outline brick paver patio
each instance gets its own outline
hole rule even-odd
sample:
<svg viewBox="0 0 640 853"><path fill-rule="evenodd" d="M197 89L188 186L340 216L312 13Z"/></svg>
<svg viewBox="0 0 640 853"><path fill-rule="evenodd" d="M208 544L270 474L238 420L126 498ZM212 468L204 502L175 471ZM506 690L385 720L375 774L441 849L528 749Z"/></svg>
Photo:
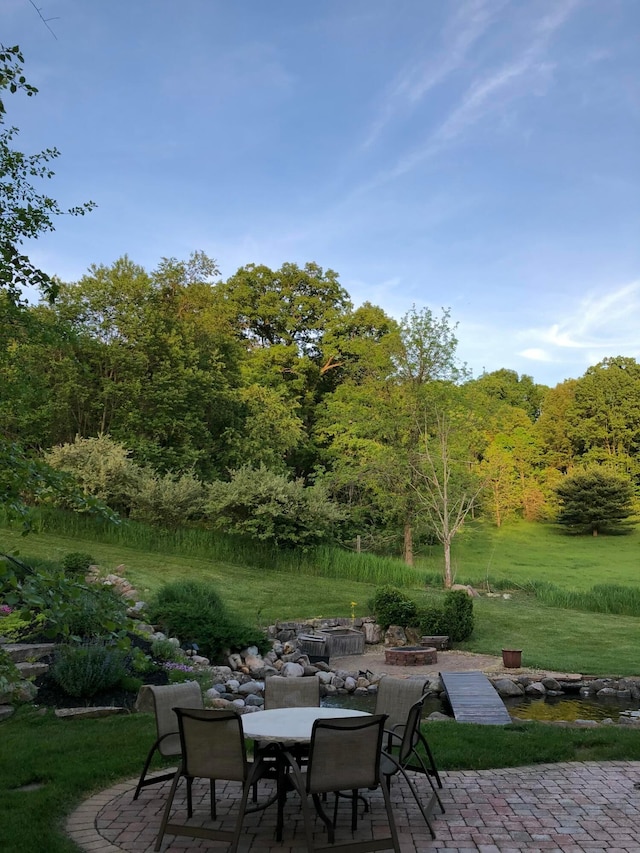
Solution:
<svg viewBox="0 0 640 853"><path fill-rule="evenodd" d="M604 763L590 762L543 765L499 770L442 773L444 788L441 795L447 811L442 816L436 807L434 824L438 837L433 841L409 792L397 778L392 784L392 798L403 853L449 851L456 853L614 853L640 853L640 762L621 761ZM170 782L144 788L137 802L131 801L136 780L127 780L85 801L68 819L67 831L86 853L150 853L153 849L163 807ZM247 816L241 850L262 853L303 853L306 847L299 803L292 794L286 804L284 841L279 845L274 841L275 807ZM361 840L386 831L385 814L379 792L369 795L371 812L360 817L357 832L351 835L349 805L344 802L335 841ZM162 847L163 853L188 853L212 848L227 849L224 843L166 836ZM231 826L239 787L234 783L218 784L218 813L226 828ZM208 782L194 781L194 820L208 815ZM316 824L319 843L326 844L326 835L319 820ZM180 789L175 801L177 810L185 808ZM420 791L427 787L426 780L416 777ZM268 791L269 782L260 783L262 796Z"/></svg>

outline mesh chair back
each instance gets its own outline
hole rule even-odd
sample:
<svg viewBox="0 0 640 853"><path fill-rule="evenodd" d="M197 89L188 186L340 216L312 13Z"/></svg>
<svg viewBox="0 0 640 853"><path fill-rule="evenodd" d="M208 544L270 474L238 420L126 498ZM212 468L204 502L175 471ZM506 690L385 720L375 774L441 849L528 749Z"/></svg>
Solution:
<svg viewBox="0 0 640 853"><path fill-rule="evenodd" d="M397 758L400 764L404 766L408 763L413 753L415 747L418 741L418 734L423 708L424 697L410 708L403 731L402 738Z"/></svg>
<svg viewBox="0 0 640 853"><path fill-rule="evenodd" d="M181 684L157 686L147 684L141 688L136 706L139 710L150 709L155 713L157 736L159 740L157 747L162 756L169 757L181 754L178 721L173 709L177 706L187 708L203 708L203 701L201 688L197 682L186 682Z"/></svg>
<svg viewBox="0 0 640 853"><path fill-rule="evenodd" d="M305 677L284 677L275 675L268 678L265 683L264 704L265 710L280 708L303 707L318 707L320 703L319 679L315 676Z"/></svg>
<svg viewBox="0 0 640 853"><path fill-rule="evenodd" d="M188 777L195 777L230 780L244 782L247 776L247 764L244 737L241 718L235 711L221 710L202 710L174 708L178 719L183 759L183 774Z"/></svg>
<svg viewBox="0 0 640 853"><path fill-rule="evenodd" d="M381 781L379 773L381 750L386 714L372 716L325 719L316 720L313 727L307 776L307 792L314 793L377 787Z"/></svg>
<svg viewBox="0 0 640 853"><path fill-rule="evenodd" d="M379 681L375 709L376 714L385 713L388 717L387 728L392 730L398 726L406 724L409 712L413 705L423 697L426 679L403 679L386 676Z"/></svg>

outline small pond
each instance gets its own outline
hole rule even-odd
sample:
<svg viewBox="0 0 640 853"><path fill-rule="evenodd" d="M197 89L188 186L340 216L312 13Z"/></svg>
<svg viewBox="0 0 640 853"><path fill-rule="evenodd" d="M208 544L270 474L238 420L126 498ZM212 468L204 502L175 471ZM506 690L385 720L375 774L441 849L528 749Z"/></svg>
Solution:
<svg viewBox="0 0 640 853"><path fill-rule="evenodd" d="M616 723L621 712L636 711L640 714L640 706L638 702L590 699L567 695L559 697L551 697L531 699L527 697L517 700L509 700L505 702L510 714L515 718L548 722L563 720L567 721L584 720L601 721L610 717ZM326 707L334 707L347 708L373 712L375 705L375 696L355 696L348 694L340 694L323 698L322 705ZM448 703L442 702L435 698L429 698L425 701L424 717L435 711L439 711L447 714L451 713Z"/></svg>

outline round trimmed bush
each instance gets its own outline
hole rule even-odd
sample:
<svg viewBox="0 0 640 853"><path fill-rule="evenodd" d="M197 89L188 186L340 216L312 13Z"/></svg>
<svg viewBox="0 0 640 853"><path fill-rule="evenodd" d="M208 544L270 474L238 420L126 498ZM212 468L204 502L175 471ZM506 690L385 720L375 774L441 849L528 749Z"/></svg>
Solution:
<svg viewBox="0 0 640 853"><path fill-rule="evenodd" d="M264 651L267 646L266 638L261 630L248 625L227 610L221 598L212 585L202 581L176 581L162 586L149 606L149 617L152 622L160 624L165 633L178 637L183 644L196 646L201 653L213 661L221 660L228 650L237 651L253 644Z"/></svg>

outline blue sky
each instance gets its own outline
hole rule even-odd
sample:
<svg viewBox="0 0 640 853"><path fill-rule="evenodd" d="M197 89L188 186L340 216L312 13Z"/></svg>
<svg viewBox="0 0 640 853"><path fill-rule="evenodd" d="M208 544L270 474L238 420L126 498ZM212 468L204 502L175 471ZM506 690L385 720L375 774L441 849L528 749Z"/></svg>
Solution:
<svg viewBox="0 0 640 853"><path fill-rule="evenodd" d="M19 127L18 147L29 152L56 145L62 153L47 190L66 206L92 198L99 206L89 217L59 219L56 232L28 245L30 256L48 272L73 282L93 263L109 264L125 253L150 270L164 257L186 258L195 249L215 257L225 278L246 263L314 262L337 271L356 306L368 299L399 319L411 306L448 307L458 326L459 354L475 374L505 366L552 386L610 355L640 356L640 3L636 0L252 0L36 0L53 36L28 0L3 0L2 42L22 45L28 79L41 90L37 98L7 97L8 123Z"/></svg>

